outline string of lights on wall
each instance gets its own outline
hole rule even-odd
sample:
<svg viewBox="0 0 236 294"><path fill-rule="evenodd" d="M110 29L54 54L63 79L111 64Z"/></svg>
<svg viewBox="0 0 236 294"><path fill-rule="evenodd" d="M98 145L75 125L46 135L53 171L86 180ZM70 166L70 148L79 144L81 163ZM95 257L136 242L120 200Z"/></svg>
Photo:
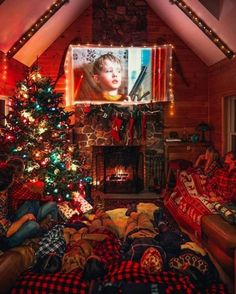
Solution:
<svg viewBox="0 0 236 294"><path fill-rule="evenodd" d="M186 4L183 0L169 0L171 4L174 4L178 6L185 14L187 16L191 19L191 21L197 25L205 34L229 59L234 58L235 54L226 44L207 24Z"/></svg>
<svg viewBox="0 0 236 294"><path fill-rule="evenodd" d="M16 41L13 46L9 49L7 53L7 57L10 58L14 56L24 45L46 22L65 4L69 2L69 0L56 0L45 13L21 36L21 38Z"/></svg>
<svg viewBox="0 0 236 294"><path fill-rule="evenodd" d="M2 80L5 81L6 81L7 77L8 67L7 58L6 54L3 53L2 56L2 68L1 72Z"/></svg>

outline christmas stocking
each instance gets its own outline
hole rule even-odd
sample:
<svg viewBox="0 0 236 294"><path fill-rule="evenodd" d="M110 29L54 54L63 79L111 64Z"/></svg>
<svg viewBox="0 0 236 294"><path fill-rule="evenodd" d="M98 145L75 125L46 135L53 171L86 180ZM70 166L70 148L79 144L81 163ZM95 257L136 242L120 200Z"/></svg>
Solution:
<svg viewBox="0 0 236 294"><path fill-rule="evenodd" d="M134 123L135 121L133 116L131 116L129 122L129 132L130 142L132 143L133 142L134 132Z"/></svg>
<svg viewBox="0 0 236 294"><path fill-rule="evenodd" d="M139 111L138 111L135 118L135 128L137 136L137 139L140 139L141 135L141 129L142 113Z"/></svg>
<svg viewBox="0 0 236 294"><path fill-rule="evenodd" d="M107 107L102 107L102 111L101 122L104 129L105 130L107 131L109 127L110 119L112 115L113 109L109 104Z"/></svg>
<svg viewBox="0 0 236 294"><path fill-rule="evenodd" d="M146 114L143 114L141 120L141 129L142 137L145 141L146 137L146 128L147 118Z"/></svg>
<svg viewBox="0 0 236 294"><path fill-rule="evenodd" d="M112 127L111 134L115 141L120 142L120 134L119 134L123 121L123 120L116 116L114 116L113 119L112 123Z"/></svg>

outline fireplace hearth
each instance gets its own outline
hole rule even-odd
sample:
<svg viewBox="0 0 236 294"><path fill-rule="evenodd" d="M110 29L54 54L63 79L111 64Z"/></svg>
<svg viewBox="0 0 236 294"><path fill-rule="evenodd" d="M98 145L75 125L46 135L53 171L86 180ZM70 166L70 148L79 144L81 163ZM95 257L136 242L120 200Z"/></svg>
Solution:
<svg viewBox="0 0 236 294"><path fill-rule="evenodd" d="M143 190L144 186L144 156L140 146L93 146L93 154L95 169L95 184L99 190L105 193L137 193Z"/></svg>

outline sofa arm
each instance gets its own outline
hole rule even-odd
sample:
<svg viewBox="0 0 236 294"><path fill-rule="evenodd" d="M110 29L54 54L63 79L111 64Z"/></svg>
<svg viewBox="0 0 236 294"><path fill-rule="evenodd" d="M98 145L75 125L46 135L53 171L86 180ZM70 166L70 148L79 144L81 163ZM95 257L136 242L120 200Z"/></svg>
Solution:
<svg viewBox="0 0 236 294"><path fill-rule="evenodd" d="M232 278L234 278L233 274L234 274L236 265L235 261L236 239L236 228L234 225L230 224L223 219L220 215L208 215L202 217L202 240L204 245L224 271L227 274Z"/></svg>
<svg viewBox="0 0 236 294"><path fill-rule="evenodd" d="M35 253L33 249L27 246L20 246L13 249L7 251L0 255L0 287L1 293L10 293L11 289L14 285L18 277L33 264L35 256Z"/></svg>

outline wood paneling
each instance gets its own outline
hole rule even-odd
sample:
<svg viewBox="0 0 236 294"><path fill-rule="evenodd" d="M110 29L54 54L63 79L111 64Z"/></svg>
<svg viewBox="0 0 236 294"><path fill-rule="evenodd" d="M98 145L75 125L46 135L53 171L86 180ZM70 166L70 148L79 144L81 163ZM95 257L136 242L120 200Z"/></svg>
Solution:
<svg viewBox="0 0 236 294"><path fill-rule="evenodd" d="M27 69L27 67L22 64L14 59L9 59L11 60L7 60L6 67L7 65L7 77L5 81L2 77L3 69L1 70L0 79L0 94L3 95L8 96L12 96L15 92L16 83L20 80L22 80L24 76ZM0 64L0 69L3 64L3 60L3 56L4 57L2 52L0 52L0 61L2 64Z"/></svg>
<svg viewBox="0 0 236 294"><path fill-rule="evenodd" d="M219 151L223 154L225 153L224 124L224 117L223 98L232 95L236 95L236 60L234 59L230 60L226 59L210 67L209 70L208 82L209 86L209 123L213 126L212 137L213 142L214 141L215 145Z"/></svg>
<svg viewBox="0 0 236 294"><path fill-rule="evenodd" d="M67 49L70 44L86 44L91 42L92 36L92 29L91 25L92 19L92 7L89 7L54 43L39 57L39 64L41 68L41 72L43 75L50 76L55 81L60 70L62 74L63 73L64 65L64 57L66 53ZM63 92L64 94L65 88L65 77L64 73L57 82L55 90L59 92Z"/></svg>
<svg viewBox="0 0 236 294"><path fill-rule="evenodd" d="M168 105L165 105L165 114L164 121L165 119L166 134L171 130L175 130L181 133L183 128L189 129L189 132L194 131L198 123L202 121L208 122L208 97L207 76L208 68L173 32L162 20L157 17L153 11L149 8L149 25L148 32L149 42L153 44L163 41L174 45L173 67L174 71L174 89L175 101L174 114L172 117L169 112Z"/></svg>

